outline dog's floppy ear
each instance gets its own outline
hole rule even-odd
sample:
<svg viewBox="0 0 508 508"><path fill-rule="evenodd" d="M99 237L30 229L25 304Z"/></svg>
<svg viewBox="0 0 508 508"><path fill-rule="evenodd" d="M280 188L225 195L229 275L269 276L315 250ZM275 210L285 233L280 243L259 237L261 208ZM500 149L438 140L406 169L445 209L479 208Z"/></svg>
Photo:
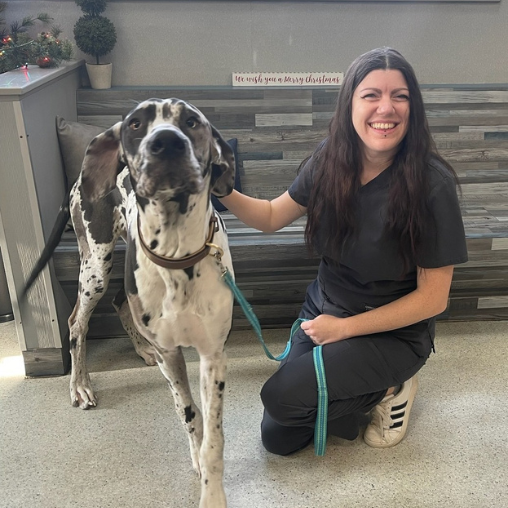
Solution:
<svg viewBox="0 0 508 508"><path fill-rule="evenodd" d="M211 125L213 138L212 149L212 179L211 177L212 193L218 197L223 197L228 195L234 190L235 172L235 158L233 150L229 144L223 138L216 128Z"/></svg>
<svg viewBox="0 0 508 508"><path fill-rule="evenodd" d="M120 163L120 135L122 122L118 122L109 129L95 137L90 143L86 151L81 170L82 188L84 194L86 198L93 202L105 196L115 188L116 184L116 179L118 172L124 165Z"/></svg>

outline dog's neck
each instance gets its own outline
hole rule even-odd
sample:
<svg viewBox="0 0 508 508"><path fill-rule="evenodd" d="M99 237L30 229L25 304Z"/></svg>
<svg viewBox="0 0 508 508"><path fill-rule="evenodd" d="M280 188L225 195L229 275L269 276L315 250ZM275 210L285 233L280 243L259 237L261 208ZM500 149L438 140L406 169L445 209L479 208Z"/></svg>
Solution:
<svg viewBox="0 0 508 508"><path fill-rule="evenodd" d="M148 203L143 206L138 204L139 227L145 243L151 251L158 255L173 258L181 258L200 250L204 245L209 231L210 217L213 212L209 197L202 194L190 195L183 207L181 200L155 199L150 199Z"/></svg>

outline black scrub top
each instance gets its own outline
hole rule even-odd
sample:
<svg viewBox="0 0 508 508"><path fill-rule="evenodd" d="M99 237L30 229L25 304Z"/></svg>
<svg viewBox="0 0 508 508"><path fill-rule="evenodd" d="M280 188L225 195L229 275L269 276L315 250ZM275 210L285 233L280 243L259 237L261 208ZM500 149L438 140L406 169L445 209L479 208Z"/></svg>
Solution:
<svg viewBox="0 0 508 508"><path fill-rule="evenodd" d="M423 239L418 258L407 274L402 275L403 262L398 249L398 242L385 232L392 168L388 168L358 190L356 216L357 230L353 236L344 243L340 261L332 259L321 245L314 246L322 257L318 273L319 284L327 297L338 309L337 315L344 317L358 314L389 303L415 290L417 283L416 273L417 267L434 268L467 262L467 250L463 223L456 191L455 180L446 167L434 158L428 165L429 177L428 208L430 226L428 237ZM288 190L292 199L302 206L307 207L313 180L314 163L311 157ZM397 332L403 338L412 342L421 343L424 335L434 341L435 317ZM325 237L329 228L323 219L319 236Z"/></svg>

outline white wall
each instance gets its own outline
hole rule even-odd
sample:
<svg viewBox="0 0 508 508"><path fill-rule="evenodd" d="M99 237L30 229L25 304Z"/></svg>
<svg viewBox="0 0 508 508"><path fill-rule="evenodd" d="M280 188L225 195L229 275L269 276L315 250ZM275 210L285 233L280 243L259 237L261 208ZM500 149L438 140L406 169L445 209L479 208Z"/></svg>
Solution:
<svg viewBox="0 0 508 508"><path fill-rule="evenodd" d="M109 59L114 63L113 85L154 85L230 85L232 71L344 71L354 58L367 50L384 45L392 46L402 52L414 67L421 83L508 83L508 5L506 0L496 3L445 3L323 2L173 1L167 0L147 1L110 0L106 13L117 28L118 42ZM38 1L10 0L5 15L8 20L19 19L25 15L48 12L65 31L65 36L73 40L72 29L81 12L74 0Z"/></svg>

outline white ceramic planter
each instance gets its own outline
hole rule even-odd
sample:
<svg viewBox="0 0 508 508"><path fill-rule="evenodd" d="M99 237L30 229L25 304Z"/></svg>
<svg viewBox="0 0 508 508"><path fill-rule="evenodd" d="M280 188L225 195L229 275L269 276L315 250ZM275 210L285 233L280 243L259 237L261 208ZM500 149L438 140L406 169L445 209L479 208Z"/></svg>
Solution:
<svg viewBox="0 0 508 508"><path fill-rule="evenodd" d="M111 88L112 76L112 63L102 64L92 64L86 63L86 67L92 88L95 89L107 89Z"/></svg>

